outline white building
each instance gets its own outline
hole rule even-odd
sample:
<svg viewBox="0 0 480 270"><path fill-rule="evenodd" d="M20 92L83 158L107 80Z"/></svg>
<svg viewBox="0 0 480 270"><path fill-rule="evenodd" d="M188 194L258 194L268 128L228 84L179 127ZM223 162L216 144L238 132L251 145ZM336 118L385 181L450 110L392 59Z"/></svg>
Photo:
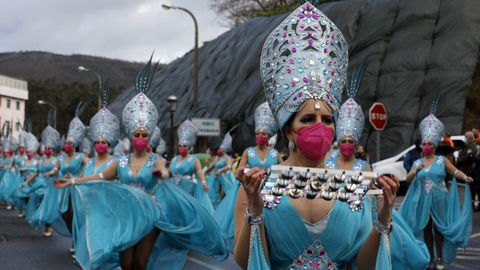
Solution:
<svg viewBox="0 0 480 270"><path fill-rule="evenodd" d="M25 116L25 108L26 100L28 100L28 86L27 81L21 80L5 76L0 74L0 129L6 121L13 124L12 128L14 137L17 137L17 135L20 130L20 125L24 124Z"/></svg>

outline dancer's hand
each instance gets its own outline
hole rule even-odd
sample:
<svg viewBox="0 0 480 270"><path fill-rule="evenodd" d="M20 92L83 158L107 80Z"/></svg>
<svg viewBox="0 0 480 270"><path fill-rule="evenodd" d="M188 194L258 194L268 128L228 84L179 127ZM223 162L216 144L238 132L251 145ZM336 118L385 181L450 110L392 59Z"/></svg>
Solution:
<svg viewBox="0 0 480 270"><path fill-rule="evenodd" d="M209 186L207 185L206 181L202 181L202 187L205 192L209 192L210 190Z"/></svg>
<svg viewBox="0 0 480 270"><path fill-rule="evenodd" d="M267 169L257 167L251 169L246 173L244 173L245 168L239 168L237 171L237 177L241 183L243 187L247 197L248 201L248 208L250 212L253 216L260 216L263 212L263 201L260 195L262 184L267 174Z"/></svg>
<svg viewBox="0 0 480 270"><path fill-rule="evenodd" d="M63 188L68 186L72 184L71 179L67 178L58 178L53 182L55 183L53 183L56 188Z"/></svg>
<svg viewBox="0 0 480 270"><path fill-rule="evenodd" d="M377 195L378 207L378 221L384 225L390 224L392 220L392 213L395 202L396 194L400 185L398 180L393 174L392 177L393 178L382 175L377 180L381 187L383 191L383 195Z"/></svg>

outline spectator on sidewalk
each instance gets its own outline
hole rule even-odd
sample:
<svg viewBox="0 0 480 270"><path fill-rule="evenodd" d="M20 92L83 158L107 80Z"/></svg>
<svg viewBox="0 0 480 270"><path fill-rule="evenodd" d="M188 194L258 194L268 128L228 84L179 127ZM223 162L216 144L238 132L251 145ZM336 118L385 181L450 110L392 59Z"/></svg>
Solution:
<svg viewBox="0 0 480 270"><path fill-rule="evenodd" d="M419 135L415 141L415 148L411 150L405 154L404 159L403 165L406 171L409 172L414 162L422 157L422 150L420 146L421 142L421 138Z"/></svg>

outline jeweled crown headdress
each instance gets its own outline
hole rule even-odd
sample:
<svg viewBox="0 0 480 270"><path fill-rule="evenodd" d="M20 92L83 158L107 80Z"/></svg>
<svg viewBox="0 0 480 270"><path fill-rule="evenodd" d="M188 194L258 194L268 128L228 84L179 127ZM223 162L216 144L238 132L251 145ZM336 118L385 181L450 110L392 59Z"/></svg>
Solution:
<svg viewBox="0 0 480 270"><path fill-rule="evenodd" d="M24 139L25 143L25 147L27 151L33 152L35 153L38 149L40 145L40 144L37 138L32 133L28 132L27 132Z"/></svg>
<svg viewBox="0 0 480 270"><path fill-rule="evenodd" d="M160 141L156 149L156 152L159 153L163 154L164 153L167 151L166 146L166 142L162 139L160 139Z"/></svg>
<svg viewBox="0 0 480 270"><path fill-rule="evenodd" d="M89 137L91 142L95 142L100 139L106 140L110 144L110 148L113 149L118 142L120 134L120 121L107 107L109 90L105 83L102 89L100 91L100 96L102 104L102 108L91 118L90 122Z"/></svg>
<svg viewBox="0 0 480 270"><path fill-rule="evenodd" d="M179 137L179 144L184 144L188 146L188 147L192 147L195 145L198 131L197 127L188 119L186 119L179 127L177 131L178 139Z"/></svg>
<svg viewBox="0 0 480 270"><path fill-rule="evenodd" d="M57 150L60 146L60 142L61 138L60 137L60 133L54 128L53 127L53 109L50 109L48 113L47 127L42 131L41 136L41 140L42 144L49 148L51 148Z"/></svg>
<svg viewBox="0 0 480 270"><path fill-rule="evenodd" d="M256 108L254 119L255 117L255 131L261 130L261 129L265 130L271 135L275 134L277 131L277 123L267 102L265 102L260 105Z"/></svg>
<svg viewBox="0 0 480 270"><path fill-rule="evenodd" d="M160 142L161 136L161 130L156 126L152 135L150 138L149 142L150 146L154 149L157 147Z"/></svg>
<svg viewBox="0 0 480 270"><path fill-rule="evenodd" d="M343 137L350 136L358 143L361 137L365 121L364 114L361 107L354 99L356 97L367 66L367 61L364 61L359 67L353 70L349 84L348 89L348 98L345 103L341 106L336 126L336 132L337 140L339 140Z"/></svg>
<svg viewBox="0 0 480 270"><path fill-rule="evenodd" d="M223 140L219 148L223 149L224 152L228 153L232 151L232 143L233 141L231 136L229 132L228 131L225 135Z"/></svg>
<svg viewBox="0 0 480 270"><path fill-rule="evenodd" d="M440 97L441 96L437 95L432 103L430 114L425 118L421 122L419 127L422 139L422 142L429 141L437 145L441 140L444 133L444 125L435 115Z"/></svg>
<svg viewBox="0 0 480 270"><path fill-rule="evenodd" d="M125 106L122 113L122 119L125 130L129 137L132 138L135 131L139 128L143 128L147 130L149 138L152 134L157 124L159 116L157 108L153 103L146 95L146 93L151 85L151 81L156 70L157 64L152 65L152 56L148 62L137 75L135 83L135 90L138 94L131 99Z"/></svg>
<svg viewBox="0 0 480 270"><path fill-rule="evenodd" d="M335 117L338 112L342 92L346 82L348 61L348 45L342 33L332 21L312 4L306 2L289 15L281 24L274 29L265 42L262 51L260 67L266 98L272 110L274 116L281 130L293 113L297 112L306 101L310 99L323 100L331 109Z"/></svg>
<svg viewBox="0 0 480 270"><path fill-rule="evenodd" d="M71 121L69 124L68 133L67 131L66 141L68 141L72 142L75 147L77 147L81 145L83 139L86 135L86 128L85 126L79 117L86 109L90 104L92 100L93 99L89 99L86 101L81 101L78 105L76 109L75 116Z"/></svg>
<svg viewBox="0 0 480 270"><path fill-rule="evenodd" d="M275 146L277 142L278 134L276 134L270 138L268 142L268 145L273 147Z"/></svg>

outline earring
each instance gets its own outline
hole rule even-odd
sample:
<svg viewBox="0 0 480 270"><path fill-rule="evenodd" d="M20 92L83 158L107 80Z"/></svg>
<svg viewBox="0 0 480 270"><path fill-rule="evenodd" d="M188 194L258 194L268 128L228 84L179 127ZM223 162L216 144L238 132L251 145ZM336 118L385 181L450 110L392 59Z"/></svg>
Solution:
<svg viewBox="0 0 480 270"><path fill-rule="evenodd" d="M289 140L288 144L288 148L291 154L293 152L295 148L295 144L293 140Z"/></svg>

